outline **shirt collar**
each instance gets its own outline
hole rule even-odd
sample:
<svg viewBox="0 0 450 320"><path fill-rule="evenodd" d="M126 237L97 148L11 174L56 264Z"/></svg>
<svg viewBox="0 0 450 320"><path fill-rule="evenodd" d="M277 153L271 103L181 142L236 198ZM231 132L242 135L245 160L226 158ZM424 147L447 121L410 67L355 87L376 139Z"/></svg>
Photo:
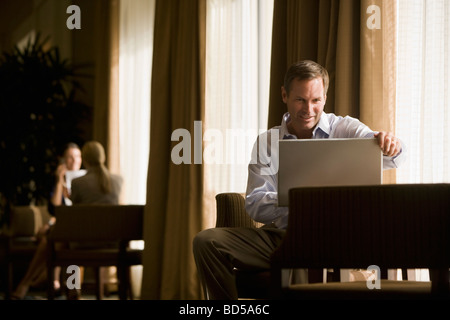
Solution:
<svg viewBox="0 0 450 320"><path fill-rule="evenodd" d="M330 125L327 114L324 112L322 112L322 114L318 123L314 129L313 132L313 137L314 137L319 133L316 131L320 130L325 134L327 138L329 137L330 133Z"/></svg>
<svg viewBox="0 0 450 320"><path fill-rule="evenodd" d="M329 137L330 133L330 126L326 112L322 112L322 114L317 125L316 126L313 131L313 138L315 138L317 134L319 134L318 130L323 131L321 132L327 136L325 137ZM297 137L289 132L287 126L290 120L290 116L289 112L286 112L283 116L281 126L281 136L285 139L297 139Z"/></svg>
<svg viewBox="0 0 450 320"><path fill-rule="evenodd" d="M290 120L290 116L289 112L287 112L283 115L282 119L281 128L281 135L282 139L296 139L298 138L294 135L289 133L287 126L287 124Z"/></svg>

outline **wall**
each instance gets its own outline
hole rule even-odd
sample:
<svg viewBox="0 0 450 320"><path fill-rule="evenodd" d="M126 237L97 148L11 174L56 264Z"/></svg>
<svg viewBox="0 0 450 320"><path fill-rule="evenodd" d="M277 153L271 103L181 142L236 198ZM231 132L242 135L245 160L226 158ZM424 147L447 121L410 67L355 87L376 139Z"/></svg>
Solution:
<svg viewBox="0 0 450 320"><path fill-rule="evenodd" d="M23 44L29 37L41 33L41 39L49 38L48 46L58 46L62 58L67 59L75 65L84 65L82 72L90 76L79 79L84 91L77 94L77 99L90 106L94 106L96 43L95 39L96 33L96 19L98 7L96 1L88 0L1 0L0 5L0 51L10 51L14 45ZM66 12L67 7L72 4L79 5L81 12L81 29L68 30L66 23L71 14ZM92 121L88 120L82 127L84 134L84 140L92 139Z"/></svg>

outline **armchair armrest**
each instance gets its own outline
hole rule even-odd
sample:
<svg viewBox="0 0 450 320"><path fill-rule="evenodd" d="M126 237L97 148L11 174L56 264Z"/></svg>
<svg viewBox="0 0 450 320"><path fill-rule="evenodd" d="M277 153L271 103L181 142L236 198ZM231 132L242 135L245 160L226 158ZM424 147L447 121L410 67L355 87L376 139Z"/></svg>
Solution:
<svg viewBox="0 0 450 320"><path fill-rule="evenodd" d="M229 192L231 193L221 193L216 195L216 202L217 214L216 227L258 227L258 223L255 222L247 213L245 209L245 200L243 194L238 193Z"/></svg>

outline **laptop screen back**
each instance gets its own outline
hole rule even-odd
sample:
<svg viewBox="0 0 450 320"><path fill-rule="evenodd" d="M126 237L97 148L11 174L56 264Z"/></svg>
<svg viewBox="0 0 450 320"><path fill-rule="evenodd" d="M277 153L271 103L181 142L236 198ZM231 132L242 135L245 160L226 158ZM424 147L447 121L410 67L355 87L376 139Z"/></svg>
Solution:
<svg viewBox="0 0 450 320"><path fill-rule="evenodd" d="M288 194L290 189L296 187L329 186L370 185L377 185L382 184L382 168L383 162L382 153L375 138L361 139L350 139L291 139L279 141L278 197L278 206L288 206Z"/></svg>

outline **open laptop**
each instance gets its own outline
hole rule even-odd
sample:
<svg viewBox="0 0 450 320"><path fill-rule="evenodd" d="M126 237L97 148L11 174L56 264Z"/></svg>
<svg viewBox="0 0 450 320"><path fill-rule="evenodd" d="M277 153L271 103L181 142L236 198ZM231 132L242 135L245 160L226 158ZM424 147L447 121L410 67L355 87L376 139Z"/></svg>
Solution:
<svg viewBox="0 0 450 320"><path fill-rule="evenodd" d="M289 190L296 187L327 186L372 185L382 184L382 168L383 162L382 153L375 138L352 138L350 139L288 139L279 141L278 197L278 206L288 206Z"/></svg>

